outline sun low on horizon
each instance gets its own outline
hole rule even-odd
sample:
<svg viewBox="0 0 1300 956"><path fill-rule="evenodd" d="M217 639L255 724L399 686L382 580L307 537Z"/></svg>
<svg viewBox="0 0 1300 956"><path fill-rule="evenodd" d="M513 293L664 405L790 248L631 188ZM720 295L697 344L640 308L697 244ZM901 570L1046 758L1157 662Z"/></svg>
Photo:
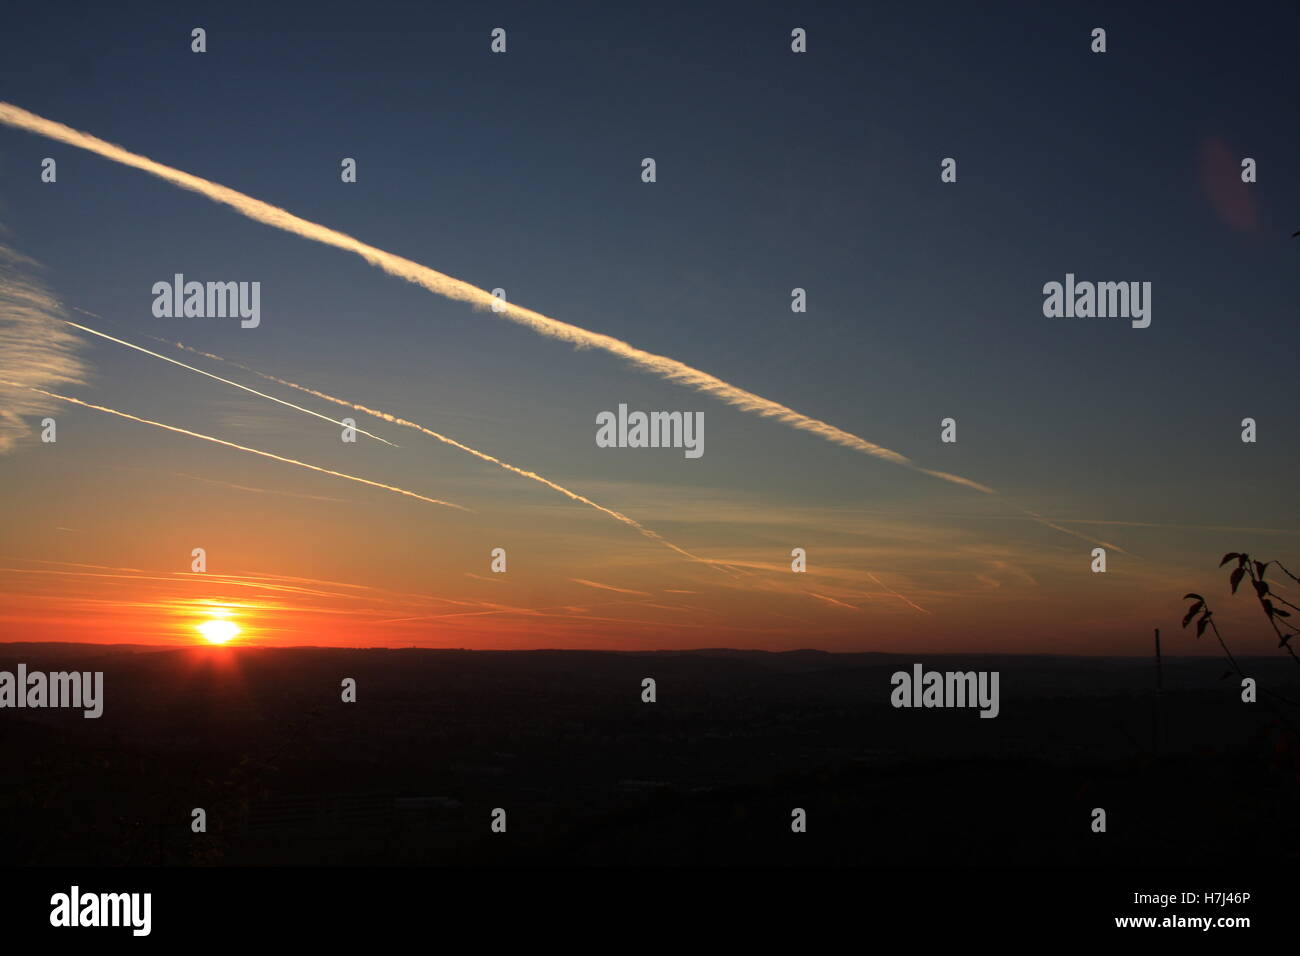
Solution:
<svg viewBox="0 0 1300 956"><path fill-rule="evenodd" d="M219 618L214 618L203 622L196 627L205 641L211 644L225 644L240 634L240 628L234 622Z"/></svg>
<svg viewBox="0 0 1300 956"><path fill-rule="evenodd" d="M234 618L230 609L218 606L202 608L193 627L198 636L197 643L209 645L225 645L241 635L243 629Z"/></svg>
<svg viewBox="0 0 1300 956"><path fill-rule="evenodd" d="M152 12L116 18L112 45L38 7L0 36L9 81L0 106L0 493L0 642L627 650L693 649L1145 654L1154 628L1178 629L1184 593L1211 593L1223 553L1300 565L1294 490L1300 435L1287 375L1265 374L1266 354L1294 355L1300 180L1280 174L1293 154L1286 84L1242 76L1203 78L1197 44L1229 27L1189 15L1142 39L1176 108L1153 115L1124 72L1135 31L1107 55L1046 5L1009 31L974 11L947 14L956 43L933 43L929 25L883 22L866 5L831 5L794 50L783 4L736 17L698 10L691 44L669 18L611 10L568 20L526 3L516 10L509 53L467 38L479 15L410 9L388 45L358 45L351 18L315 8L292 36L213 18L209 54ZM1276 639L1241 601L1215 612L1256 653L1273 651ZM1094 103L1096 130L1042 121L1045 91L1062 104ZM1282 63L1277 31L1245 17L1230 26L1237 49L1261 46ZM139 63L164 69L188 98L179 103ZM1181 654L1215 653L1192 634L1169 646ZM993 61L1049 84L1008 84ZM1036 129L1032 155L1006 130ZM1214 390L1190 372L1213 358ZM405 61L417 80L387 83ZM905 74L906 98L880 79Z"/></svg>

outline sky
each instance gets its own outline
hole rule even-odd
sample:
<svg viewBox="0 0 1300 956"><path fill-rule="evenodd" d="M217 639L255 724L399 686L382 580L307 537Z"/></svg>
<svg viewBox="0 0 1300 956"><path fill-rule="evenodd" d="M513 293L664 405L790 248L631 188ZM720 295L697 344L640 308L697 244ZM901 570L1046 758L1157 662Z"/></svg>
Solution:
<svg viewBox="0 0 1300 956"><path fill-rule="evenodd" d="M675 360L914 462L908 468L670 380L600 348L581 348L384 271L357 255L263 223L157 176L5 122L0 132L0 380L0 590L0 639L185 644L213 614L238 622L240 643L442 647L737 648L1088 654L1146 654L1157 626L1174 654L1217 651L1177 628L1188 590L1208 595L1236 651L1274 653L1276 641L1245 597L1230 598L1217 561L1228 550L1300 566L1294 484L1300 433L1293 413L1300 244L1295 43L1300 14L1279 5L1135 12L1124 5L1064 4L989 12L953 3L890 9L842 5L316 4L132 5L128 10L27 10L0 34L0 101L246 195L549 317ZM1043 315L1044 285L1070 273L1081 280L1151 282L1151 322ZM618 409L704 413L704 450L597 447L597 415ZM186 280L260 282L260 321L153 315L154 283ZM343 443L338 426L66 325L68 319L385 437ZM542 477L633 523L424 434L270 381L249 369L391 414ZM450 504L439 504L41 395L29 386ZM807 30L807 53L791 52L793 28ZM191 52L192 28L206 29L207 52ZM1242 158L1256 160L1257 182L1241 183ZM940 181L943 158L957 160L957 182ZM1106 29L1106 53L1091 52L1093 28ZM952 417L958 440L941 442L940 420ZM807 312L791 311L793 288L806 289ZM43 417L56 419L57 441L41 441ZM506 29L506 53L490 51L495 27ZM343 158L356 159L356 182L341 181ZM1256 419L1257 441L1241 441L1244 417ZM792 549L806 550L807 571L792 571Z"/></svg>

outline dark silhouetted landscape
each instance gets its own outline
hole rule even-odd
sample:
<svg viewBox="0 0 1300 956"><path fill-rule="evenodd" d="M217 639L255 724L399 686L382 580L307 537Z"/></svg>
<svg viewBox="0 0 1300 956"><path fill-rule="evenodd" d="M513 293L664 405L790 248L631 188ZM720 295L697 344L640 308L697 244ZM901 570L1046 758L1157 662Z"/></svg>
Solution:
<svg viewBox="0 0 1300 956"><path fill-rule="evenodd" d="M1183 865L1296 861L1300 848L1298 751L1295 733L1268 700L1246 705L1218 659L1165 658L1163 754L1160 750L1153 660L1033 656L942 657L710 650L652 653L607 652L204 648L8 644L0 648L0 666L104 671L105 715L94 721L68 710L10 710L0 728L8 785L0 790L0 840L14 864L479 864ZM935 669L1001 671L1001 714L988 720L971 709L895 709L889 704L890 675L919 661ZM1300 697L1294 665L1283 659L1244 659L1245 672L1283 696ZM490 831L490 814L498 806L508 812L508 838ZM1108 812L1107 833L1090 832L1090 812L1097 806ZM791 835L791 810L807 810L807 834ZM190 833L192 809L207 811L208 833ZM357 703L340 702L340 681L357 680ZM657 680L657 703L640 701L645 676Z"/></svg>

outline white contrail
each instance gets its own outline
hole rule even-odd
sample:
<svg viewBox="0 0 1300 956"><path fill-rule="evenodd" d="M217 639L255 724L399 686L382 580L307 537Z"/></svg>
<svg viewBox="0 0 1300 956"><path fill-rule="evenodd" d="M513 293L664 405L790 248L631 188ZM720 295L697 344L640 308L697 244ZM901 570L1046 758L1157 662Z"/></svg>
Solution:
<svg viewBox="0 0 1300 956"><path fill-rule="evenodd" d="M408 259L393 254L229 188L154 161L96 137L42 117L8 103L0 102L0 123L41 135L144 171L230 207L248 218L356 254L372 265L442 296L469 303L476 308L493 308L508 319L542 334L584 348L599 348L666 379L698 390L738 408L817 435L828 441L937 478L990 494L997 493L981 484L959 476L923 468L905 456L731 384L677 360L639 349L618 339L569 324L507 302L478 287Z"/></svg>
<svg viewBox="0 0 1300 956"><path fill-rule="evenodd" d="M305 413L345 428L354 427L354 431L396 448L395 444L374 434L311 410L195 367L126 341L69 320L63 319L65 323L75 328L173 364L268 400Z"/></svg>
<svg viewBox="0 0 1300 956"><path fill-rule="evenodd" d="M1025 515L1029 516L1033 520L1047 527L1057 531L1103 547L1108 548L1127 554L1126 550L1118 545L1077 532L1061 526L1046 519L1034 512L1021 509Z"/></svg>
<svg viewBox="0 0 1300 956"><path fill-rule="evenodd" d="M931 612L917 605L903 595L891 589L886 585L873 573L867 572L868 576L887 592L903 601L919 612L930 614Z"/></svg>
<svg viewBox="0 0 1300 956"><path fill-rule="evenodd" d="M373 409L261 371L212 353L206 352L175 342L167 343L193 354L230 365L270 381L315 397L371 416L390 423L413 429L513 473L540 483L576 501L589 506L631 527L647 538L689 559L721 568L722 563L697 556L674 544L625 514L601 505L534 472L512 465L419 424L377 409Z"/></svg>
<svg viewBox="0 0 1300 956"><path fill-rule="evenodd" d="M398 487L332 470L268 452L245 446L186 429L140 417L99 405L31 386L0 379L0 384L29 389L45 396L100 411L126 419L162 428L177 433L197 438L325 474L372 486L431 503L465 511L471 510L459 505L425 496Z"/></svg>
<svg viewBox="0 0 1300 956"><path fill-rule="evenodd" d="M413 428L507 469L541 482L574 499L590 505L632 526L640 532L693 559L716 565L725 563L699 558L673 545L626 516L600 505L557 485L538 475L523 470L468 447L416 423L410 422L382 411L372 409L269 374L218 355L160 337L147 335L151 339L208 359L230 365L269 381L398 425ZM1016 508L1033 521L1051 529L1128 554L1121 546L1089 537L1060 526L1031 511ZM733 571L736 565L724 565ZM895 595L906 601L902 595Z"/></svg>

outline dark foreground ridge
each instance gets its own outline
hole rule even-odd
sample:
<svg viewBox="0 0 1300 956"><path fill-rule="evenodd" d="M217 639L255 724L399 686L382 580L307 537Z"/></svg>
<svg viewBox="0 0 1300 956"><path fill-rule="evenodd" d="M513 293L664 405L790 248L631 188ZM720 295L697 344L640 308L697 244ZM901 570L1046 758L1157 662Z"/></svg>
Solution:
<svg viewBox="0 0 1300 956"><path fill-rule="evenodd" d="M207 648L161 649L126 645L0 644L0 668L104 670L104 715L96 721L66 710L0 710L0 743L8 785L0 790L0 837L13 863L85 865L336 864L489 864L1203 865L1295 862L1300 856L1300 751L1284 717L1269 703L1242 703L1239 685L1214 658L1166 658L1164 673L1164 744L1158 742L1154 667L1150 660L1019 656L927 656L729 651L654 652ZM934 670L999 670L1002 705L997 719L981 719L974 709L894 709L889 676L918 662ZM1296 667L1284 658L1241 661L1262 686L1300 700ZM342 679L357 680L357 703L341 701ZM657 703L642 703L641 680L657 682ZM807 811L807 833L791 832L793 809ZM207 833L191 832L193 809L206 810ZM490 830L495 807L507 812L506 833ZM1107 813L1106 833L1091 831L1092 810Z"/></svg>

